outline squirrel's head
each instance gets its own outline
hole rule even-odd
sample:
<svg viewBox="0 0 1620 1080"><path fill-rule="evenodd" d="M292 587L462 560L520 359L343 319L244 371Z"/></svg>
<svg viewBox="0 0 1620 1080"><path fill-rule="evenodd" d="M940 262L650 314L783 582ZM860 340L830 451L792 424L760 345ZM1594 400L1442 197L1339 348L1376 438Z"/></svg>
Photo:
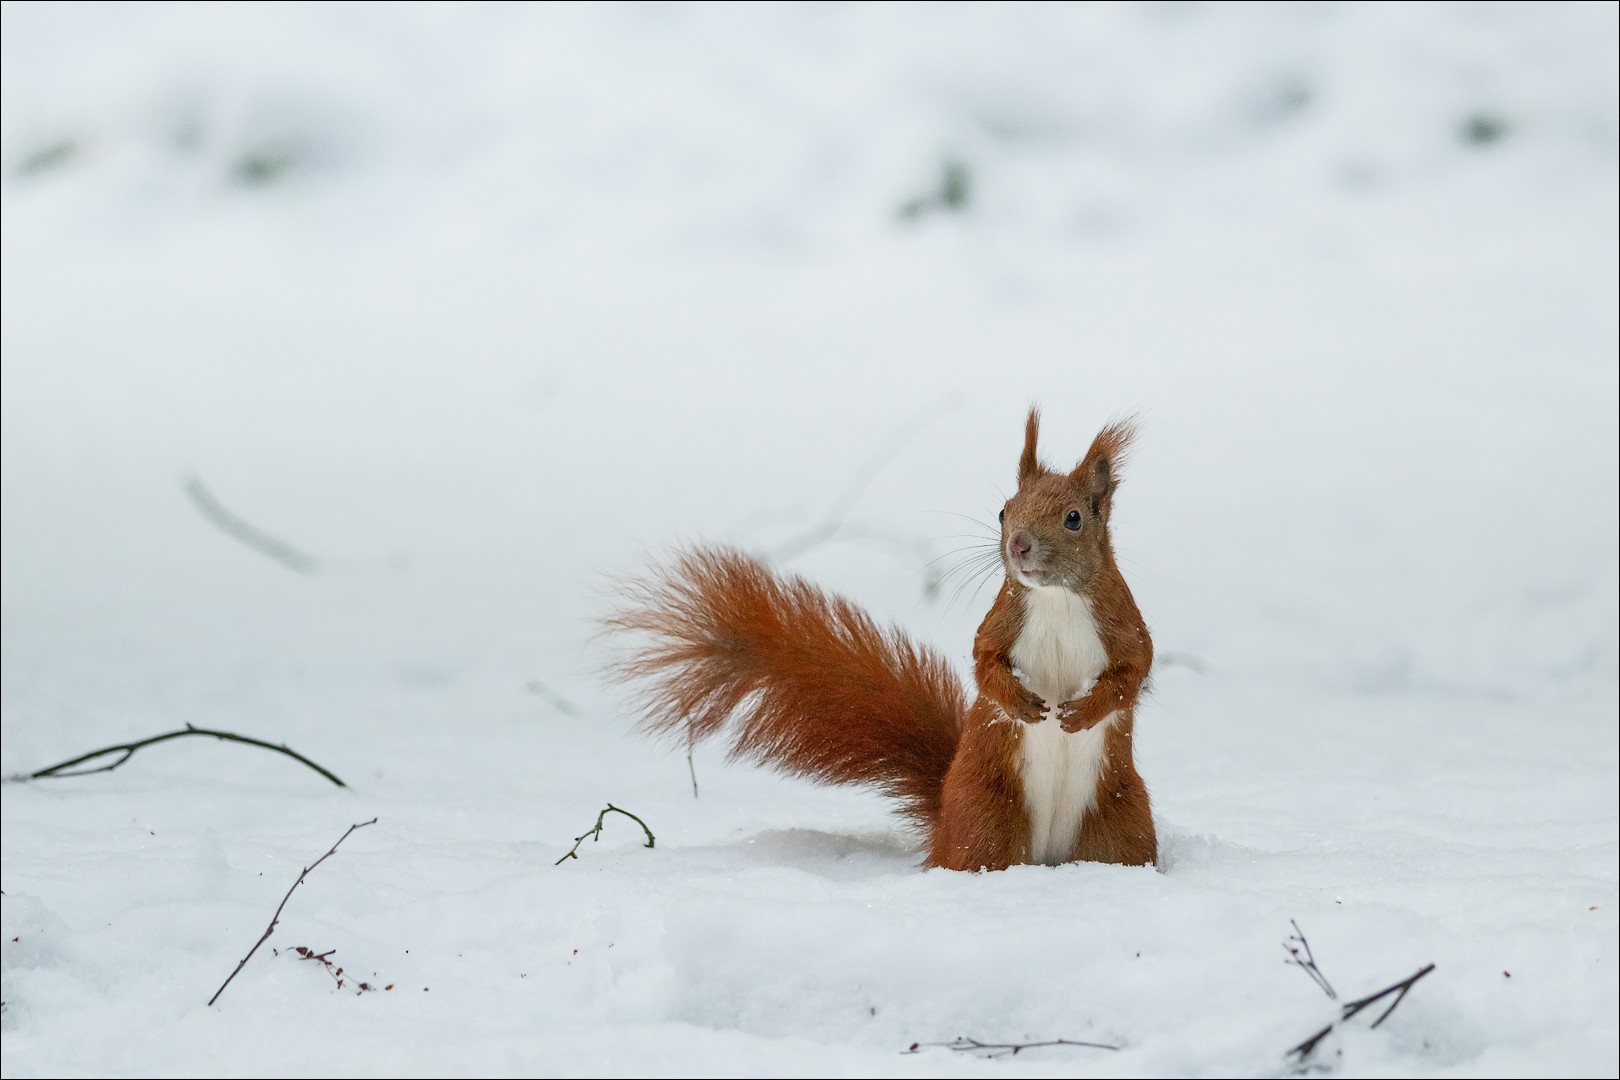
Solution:
<svg viewBox="0 0 1620 1080"><path fill-rule="evenodd" d="M1048 469L1037 457L1039 410L1032 407L1027 420L1024 446L1018 469L1018 490L1001 511L1001 554L1009 579L1025 587L1056 586L1087 594L1098 572L1112 557L1109 529L1112 496L1119 483L1118 470L1137 429L1131 418L1113 422L1098 434L1086 454L1072 472L1065 474Z"/></svg>

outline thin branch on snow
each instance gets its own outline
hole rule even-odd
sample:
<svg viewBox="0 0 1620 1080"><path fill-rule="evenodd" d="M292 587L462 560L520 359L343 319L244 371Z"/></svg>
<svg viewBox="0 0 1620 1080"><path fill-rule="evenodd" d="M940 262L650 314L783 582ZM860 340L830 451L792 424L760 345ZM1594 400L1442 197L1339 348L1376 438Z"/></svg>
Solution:
<svg viewBox="0 0 1620 1080"><path fill-rule="evenodd" d="M1306 937L1298 926L1297 921L1290 919L1295 932L1281 944L1291 957L1286 963L1300 967L1324 992L1330 999L1337 1000L1337 994L1317 965Z"/></svg>
<svg viewBox="0 0 1620 1080"><path fill-rule="evenodd" d="M1119 1047L1107 1044L1063 1039L1025 1043L986 1043L964 1036L950 1042L936 1043L914 1043L903 1053L914 1054L927 1047L940 1047L957 1052L983 1052L982 1056L992 1058L1015 1055L1024 1050L1038 1048L1061 1046L1083 1047L1118 1051Z"/></svg>
<svg viewBox="0 0 1620 1080"><path fill-rule="evenodd" d="M250 548L298 573L313 574L319 569L317 560L252 525L230 511L207 489L198 475L190 475L182 484L183 490L202 514L220 530Z"/></svg>
<svg viewBox="0 0 1620 1080"><path fill-rule="evenodd" d="M316 771L339 787L347 786L331 772L287 747L229 732L195 728L188 723L184 729L155 736L133 742L103 748L29 774L8 778L13 781L79 776L114 770L126 762L139 749L170 740L192 736L203 736L260 747L288 756ZM72 767L115 753L123 754L115 761L105 766L69 771Z"/></svg>
<svg viewBox="0 0 1620 1080"><path fill-rule="evenodd" d="M296 888L304 882L306 876L328 858L332 856L343 841L356 830L376 823L378 819L375 817L369 821L351 825L329 850L313 863L303 869L278 906L268 926L263 934L206 1004L211 1007L256 951L270 937L278 923L282 911Z"/></svg>
<svg viewBox="0 0 1620 1080"><path fill-rule="evenodd" d="M1371 1028L1376 1028L1390 1015L1416 983L1436 968L1431 962L1406 979L1396 983L1372 995L1347 1004L1343 1008L1342 1020L1347 1020L1366 1008L1392 993L1397 993L1395 999L1372 1024Z"/></svg>
<svg viewBox="0 0 1620 1080"><path fill-rule="evenodd" d="M565 698L553 691L539 680L533 679L526 685L529 692L541 697L563 714L572 717L580 715L576 706Z"/></svg>
<svg viewBox="0 0 1620 1080"><path fill-rule="evenodd" d="M686 756L692 783L694 799L699 798L699 791L697 779L695 773L695 766L693 758L695 739L695 735L691 720L687 726L687 749Z"/></svg>
<svg viewBox="0 0 1620 1080"><path fill-rule="evenodd" d="M333 964L329 957L335 953L336 949L329 950L323 953L317 953L305 946L298 946L293 950L301 961L316 961L323 965L328 974L334 978L337 988L341 989L345 986L344 969ZM364 992L393 989L393 982L381 987L362 981L353 984L357 995Z"/></svg>
<svg viewBox="0 0 1620 1080"><path fill-rule="evenodd" d="M1394 993L1395 998L1370 1026L1375 1029L1391 1014L1417 982L1435 969L1435 965L1430 962L1411 976L1363 998L1342 1005L1339 1020L1329 1024L1286 1052L1285 1056L1297 1056L1296 1064L1303 1064L1322 1040L1328 1036L1338 1024L1349 1020L1364 1010ZM1305 936L1295 921L1291 920L1295 933L1283 943L1290 956L1288 963L1302 968L1331 999L1337 1000L1337 995L1317 966Z"/></svg>
<svg viewBox="0 0 1620 1080"><path fill-rule="evenodd" d="M1335 1025L1330 1023L1297 1046L1288 1051L1286 1056L1297 1054L1299 1063L1303 1063L1314 1050L1318 1043L1334 1030Z"/></svg>
<svg viewBox="0 0 1620 1080"><path fill-rule="evenodd" d="M605 815L611 812L617 813L630 818L642 827L647 837L645 848L655 848L655 837L644 821L636 815L609 803L599 815L593 828L575 838L574 845L570 851L556 861L555 866L571 858L578 860L577 849L588 836L595 843L603 830Z"/></svg>
<svg viewBox="0 0 1620 1080"><path fill-rule="evenodd" d="M820 521L780 544L766 556L768 561L782 565L835 538L856 539L876 542L880 545L920 551L926 558L927 542L908 535L850 527L846 524L849 513L866 489L892 460L919 434L940 417L960 407L961 400L953 394L918 412L904 422L853 472Z"/></svg>

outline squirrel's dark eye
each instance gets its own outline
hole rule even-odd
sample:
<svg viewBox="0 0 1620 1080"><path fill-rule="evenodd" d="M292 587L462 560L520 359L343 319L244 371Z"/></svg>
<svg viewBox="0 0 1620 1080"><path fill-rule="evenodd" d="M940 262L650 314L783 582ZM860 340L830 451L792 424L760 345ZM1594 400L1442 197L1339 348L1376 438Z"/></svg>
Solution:
<svg viewBox="0 0 1620 1080"><path fill-rule="evenodd" d="M1004 509L999 512L998 520L1003 524L1005 523L1005 511Z"/></svg>
<svg viewBox="0 0 1620 1080"><path fill-rule="evenodd" d="M1081 515L1078 510L1072 510L1065 516L1064 524L1066 528L1072 531L1078 531L1081 527Z"/></svg>

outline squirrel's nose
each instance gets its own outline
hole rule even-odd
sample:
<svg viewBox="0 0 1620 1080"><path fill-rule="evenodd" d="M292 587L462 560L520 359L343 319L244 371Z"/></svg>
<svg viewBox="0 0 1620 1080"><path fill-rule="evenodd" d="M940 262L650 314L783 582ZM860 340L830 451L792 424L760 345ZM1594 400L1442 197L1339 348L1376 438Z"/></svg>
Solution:
<svg viewBox="0 0 1620 1080"><path fill-rule="evenodd" d="M1020 531L1009 540L1009 549L1012 555L1017 558L1022 558L1028 555L1032 546L1032 539L1028 533Z"/></svg>

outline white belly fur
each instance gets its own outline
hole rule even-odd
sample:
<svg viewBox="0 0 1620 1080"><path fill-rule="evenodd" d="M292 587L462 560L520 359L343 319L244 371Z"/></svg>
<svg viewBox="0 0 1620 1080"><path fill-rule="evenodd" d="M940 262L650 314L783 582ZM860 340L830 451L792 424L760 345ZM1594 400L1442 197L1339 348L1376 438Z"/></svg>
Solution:
<svg viewBox="0 0 1620 1080"><path fill-rule="evenodd" d="M1098 636L1090 600L1062 587L1039 587L1026 590L1023 629L1009 656L1022 683L1048 703L1047 718L1036 725L1021 724L1022 734L1018 763L1031 830L1030 861L1055 866L1071 859L1083 814L1094 808L1097 779L1105 761L1105 730L1112 724L1115 713L1085 732L1065 733L1053 714L1058 704L1084 696L1107 664L1107 653Z"/></svg>

